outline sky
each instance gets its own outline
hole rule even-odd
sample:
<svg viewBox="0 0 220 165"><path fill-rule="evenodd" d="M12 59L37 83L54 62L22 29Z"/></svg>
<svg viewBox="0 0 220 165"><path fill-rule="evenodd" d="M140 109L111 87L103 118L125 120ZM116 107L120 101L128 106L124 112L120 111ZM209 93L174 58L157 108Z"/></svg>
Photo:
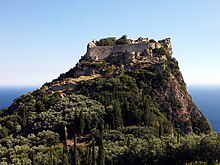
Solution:
<svg viewBox="0 0 220 165"><path fill-rule="evenodd" d="M172 41L174 56L178 61L186 83L188 85L220 85L220 14L220 0L186 0L182 1L172 0L113 0L109 1L97 0L90 1L58 0L0 0L0 86L31 86L35 85L39 86L54 79L74 66L78 61L86 52L87 43L94 39L98 39L110 36L120 37L125 34L132 39L136 39L139 37L146 37L158 40L170 37Z"/></svg>

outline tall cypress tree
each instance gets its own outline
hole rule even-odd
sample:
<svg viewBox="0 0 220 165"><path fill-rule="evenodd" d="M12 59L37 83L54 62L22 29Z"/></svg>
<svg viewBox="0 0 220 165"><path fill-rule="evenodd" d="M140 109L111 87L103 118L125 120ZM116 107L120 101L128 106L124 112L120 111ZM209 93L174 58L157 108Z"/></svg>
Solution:
<svg viewBox="0 0 220 165"><path fill-rule="evenodd" d="M126 147L130 147L130 138L128 137L126 145L128 146Z"/></svg>
<svg viewBox="0 0 220 165"><path fill-rule="evenodd" d="M84 130L85 126L85 123L83 113L81 109L79 116L79 130L81 135L83 135Z"/></svg>
<svg viewBox="0 0 220 165"><path fill-rule="evenodd" d="M74 138L74 134L78 131L79 126L78 122L79 124L79 119L76 109L74 112L74 118L69 127L69 137L70 139Z"/></svg>
<svg viewBox="0 0 220 165"><path fill-rule="evenodd" d="M98 127L100 132L103 132L104 128L104 119L102 114L100 121L99 122L99 126Z"/></svg>
<svg viewBox="0 0 220 165"><path fill-rule="evenodd" d="M103 140L103 136L101 134L100 138L100 141L98 153L98 165L105 165L105 154Z"/></svg>
<svg viewBox="0 0 220 165"><path fill-rule="evenodd" d="M161 123L159 123L158 130L159 138L161 138L163 134L163 128Z"/></svg>
<svg viewBox="0 0 220 165"><path fill-rule="evenodd" d="M92 164L91 153L91 146L88 146L87 150L87 154L86 157L87 155L86 163L87 165L91 165Z"/></svg>
<svg viewBox="0 0 220 165"><path fill-rule="evenodd" d="M92 165L96 165L95 152L95 143L93 138L92 143Z"/></svg>
<svg viewBox="0 0 220 165"><path fill-rule="evenodd" d="M73 157L73 165L77 165L77 154L76 141L76 134L74 134L74 144Z"/></svg>
<svg viewBox="0 0 220 165"><path fill-rule="evenodd" d="M66 145L66 142L63 147L63 160L62 160L64 165L69 165L68 158L68 149Z"/></svg>
<svg viewBox="0 0 220 165"><path fill-rule="evenodd" d="M123 126L123 121L122 117L121 110L119 102L115 101L113 101L113 110L112 114L113 112L112 116L113 120L112 118L113 122L112 120L113 124L113 128L115 128Z"/></svg>

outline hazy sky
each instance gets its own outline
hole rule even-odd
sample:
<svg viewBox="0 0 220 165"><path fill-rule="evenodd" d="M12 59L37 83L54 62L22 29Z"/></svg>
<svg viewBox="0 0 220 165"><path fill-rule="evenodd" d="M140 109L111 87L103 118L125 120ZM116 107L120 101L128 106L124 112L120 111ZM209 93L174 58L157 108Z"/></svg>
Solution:
<svg viewBox="0 0 220 165"><path fill-rule="evenodd" d="M172 38L174 56L178 61L185 80L188 85L197 84L220 84L220 14L220 0L163 0L113 0L109 1L99 0L88 1L60 0L0 0L0 57L1 61L0 66L0 85L39 85L58 77L59 74L67 71L74 66L81 56L85 54L87 43L94 39L98 39L109 36L114 36L119 37L125 33L129 38L135 39L141 36L151 38L158 40L168 37Z"/></svg>

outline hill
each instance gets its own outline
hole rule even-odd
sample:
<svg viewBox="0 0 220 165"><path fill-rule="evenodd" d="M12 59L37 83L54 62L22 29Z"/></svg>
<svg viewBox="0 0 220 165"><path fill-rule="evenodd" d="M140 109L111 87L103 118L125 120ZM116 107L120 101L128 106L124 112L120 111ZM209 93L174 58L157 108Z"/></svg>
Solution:
<svg viewBox="0 0 220 165"><path fill-rule="evenodd" d="M0 161L15 164L62 164L88 164L92 163L105 164L124 164L138 162L138 164L161 164L161 162L172 162L177 163L173 160L184 150L176 151L186 144L179 143L182 136L193 136L195 141L196 134L207 133L212 131L210 124L202 113L193 102L189 94L176 60L172 55L172 44L169 38L160 41L150 40L146 38L140 38L136 40L127 39L126 35L118 39L111 37L105 38L98 41L93 41L88 44L86 53L79 61L76 66L49 83L46 83L39 89L17 98L10 107L0 111L0 144L1 148ZM174 158L168 159L169 155L169 147L168 142L177 147L171 147L175 151ZM185 157L177 161L186 162ZM203 140L207 136L202 137L196 139Z"/></svg>

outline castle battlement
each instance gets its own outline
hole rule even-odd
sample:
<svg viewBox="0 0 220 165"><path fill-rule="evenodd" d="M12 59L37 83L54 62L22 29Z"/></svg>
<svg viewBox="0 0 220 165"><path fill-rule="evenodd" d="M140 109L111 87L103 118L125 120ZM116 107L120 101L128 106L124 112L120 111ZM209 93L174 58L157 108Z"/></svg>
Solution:
<svg viewBox="0 0 220 165"><path fill-rule="evenodd" d="M115 53L116 54L128 52L129 53L134 53L138 52L142 53L147 50L152 50L156 48L160 48L163 47L167 50L169 55L172 56L172 47L171 40L170 38L166 38L162 40L157 41L151 40L153 39L149 40L148 38L140 38L137 40L129 40L129 44L110 46L97 46L97 42L95 41L89 42L88 46L87 47L87 51L86 56L94 60L101 60L106 58L110 55Z"/></svg>

